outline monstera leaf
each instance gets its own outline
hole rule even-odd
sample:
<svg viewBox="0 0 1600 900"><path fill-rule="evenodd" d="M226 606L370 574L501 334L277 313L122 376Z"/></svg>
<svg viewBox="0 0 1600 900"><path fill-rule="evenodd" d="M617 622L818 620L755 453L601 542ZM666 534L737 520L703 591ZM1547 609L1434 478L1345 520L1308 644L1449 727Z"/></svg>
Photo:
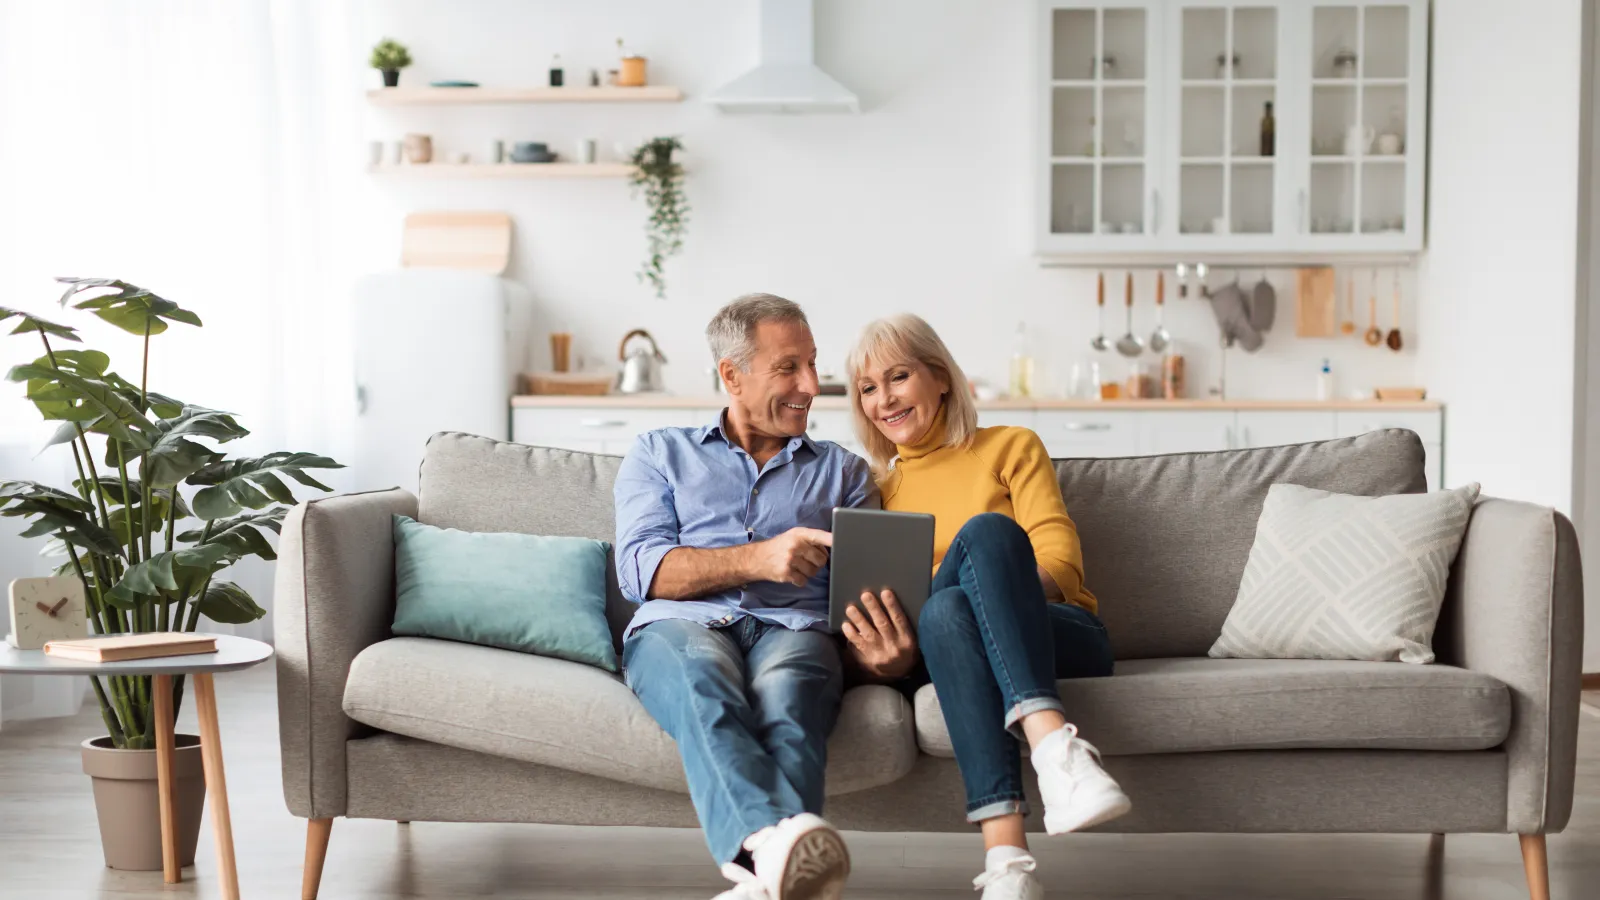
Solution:
<svg viewBox="0 0 1600 900"><path fill-rule="evenodd" d="M17 316L22 321L9 333L15 335L33 332L54 336L68 341L81 342L76 329L40 318L19 310L0 306L0 323Z"/></svg>
<svg viewBox="0 0 1600 900"><path fill-rule="evenodd" d="M238 424L231 414L202 407L185 405L174 416L158 420L154 425L158 436L150 449L145 451L144 476L154 487L171 487L204 468L223 459L225 455L188 438L203 436L223 443L248 435L249 431ZM117 466L117 448L108 444L105 457L106 466ZM129 455L131 448L123 448L124 457Z"/></svg>
<svg viewBox="0 0 1600 900"><path fill-rule="evenodd" d="M221 545L207 545L157 553L150 558L129 567L119 582L106 596L109 601L122 608L134 608L141 598L159 600L168 596L194 592L195 586L220 568L218 564L228 555L227 548Z"/></svg>
<svg viewBox="0 0 1600 900"><path fill-rule="evenodd" d="M263 513L254 513L213 521L210 534L205 538L204 544L220 544L229 548L231 559L235 561L249 555L256 555L266 560L276 560L275 552L266 537L260 530L264 528L276 533L281 532L281 521L289 509L280 506ZM178 535L178 539L192 543L201 542L202 530L191 530Z"/></svg>
<svg viewBox="0 0 1600 900"><path fill-rule="evenodd" d="M27 395L47 419L69 419L73 421L91 423L94 430L140 450L148 449L155 436L155 428L139 409L113 387L97 377L79 375L67 369L35 364L14 366L7 377L12 381L28 381ZM57 406L65 400L66 407Z"/></svg>
<svg viewBox="0 0 1600 900"><path fill-rule="evenodd" d="M282 473L305 485L327 491L333 490L304 472L308 468L344 468L340 464L326 457L304 452L276 452L265 456L214 463L187 478L185 483L204 487L194 495L192 504L196 514L202 519L218 519L235 515L246 509L260 509L276 502L292 505L296 502L291 489L277 475Z"/></svg>
<svg viewBox="0 0 1600 900"><path fill-rule="evenodd" d="M64 306L80 292L104 288L114 290L76 303L73 308L92 311L95 315L127 332L140 336L161 334L167 330L169 320L197 326L203 324L197 315L145 289L118 279L59 277L57 281L69 285L59 302Z"/></svg>
<svg viewBox="0 0 1600 900"><path fill-rule="evenodd" d="M122 555L122 547L112 533L94 521L93 505L79 496L31 481L2 481L0 485L0 516L28 518L32 520L21 536L27 538L54 535L73 545L107 556Z"/></svg>
<svg viewBox="0 0 1600 900"><path fill-rule="evenodd" d="M262 618L266 613L243 588L232 582L223 581L211 584L199 602L199 611L213 621L224 624L245 624Z"/></svg>

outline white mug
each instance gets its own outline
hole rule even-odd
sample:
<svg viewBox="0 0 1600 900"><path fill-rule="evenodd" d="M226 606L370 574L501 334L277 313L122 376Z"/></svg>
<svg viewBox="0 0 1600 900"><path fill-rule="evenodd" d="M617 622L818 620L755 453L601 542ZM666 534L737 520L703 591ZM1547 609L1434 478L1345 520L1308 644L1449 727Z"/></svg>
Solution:
<svg viewBox="0 0 1600 900"><path fill-rule="evenodd" d="M1376 142L1377 153L1384 155L1397 155L1401 153L1402 143L1400 136L1394 133L1385 133L1377 137Z"/></svg>
<svg viewBox="0 0 1600 900"><path fill-rule="evenodd" d="M576 155L580 163L587 164L591 164L596 161L597 151L597 143L595 139L583 139L578 142L578 151Z"/></svg>
<svg viewBox="0 0 1600 900"><path fill-rule="evenodd" d="M385 152L385 146L383 141L375 140L369 142L369 166L376 167L382 164Z"/></svg>
<svg viewBox="0 0 1600 900"><path fill-rule="evenodd" d="M1373 127L1369 125L1351 125L1346 132L1344 142L1344 156L1357 156L1366 154L1370 151L1375 134Z"/></svg>

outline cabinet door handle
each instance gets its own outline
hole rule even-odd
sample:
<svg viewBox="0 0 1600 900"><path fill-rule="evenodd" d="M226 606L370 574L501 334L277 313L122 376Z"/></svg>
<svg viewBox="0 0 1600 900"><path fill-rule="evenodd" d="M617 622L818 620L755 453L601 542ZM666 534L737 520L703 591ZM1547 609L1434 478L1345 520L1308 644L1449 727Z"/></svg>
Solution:
<svg viewBox="0 0 1600 900"><path fill-rule="evenodd" d="M1299 205L1298 222L1302 234L1308 230L1308 209L1307 200L1308 202L1307 190L1303 188L1299 191L1298 198L1298 207Z"/></svg>
<svg viewBox="0 0 1600 900"><path fill-rule="evenodd" d="M1152 189L1152 207L1151 226L1149 233L1153 235L1159 234L1161 215L1160 193L1158 189Z"/></svg>
<svg viewBox="0 0 1600 900"><path fill-rule="evenodd" d="M623 427L627 425L626 420L602 419L584 419L580 421L580 427L591 428L610 428Z"/></svg>
<svg viewBox="0 0 1600 900"><path fill-rule="evenodd" d="M1225 439L1225 448L1230 450L1237 449L1234 439L1234 427L1230 425L1224 427Z"/></svg>
<svg viewBox="0 0 1600 900"><path fill-rule="evenodd" d="M356 389L356 402L358 415L363 415L367 410L368 402L366 386L357 384Z"/></svg>
<svg viewBox="0 0 1600 900"><path fill-rule="evenodd" d="M1064 424L1064 428L1069 431L1094 432L1100 432L1109 431L1112 426L1108 423L1095 423L1069 422Z"/></svg>
<svg viewBox="0 0 1600 900"><path fill-rule="evenodd" d="M1250 432L1247 426L1241 426L1241 447L1248 447L1252 446L1250 436Z"/></svg>

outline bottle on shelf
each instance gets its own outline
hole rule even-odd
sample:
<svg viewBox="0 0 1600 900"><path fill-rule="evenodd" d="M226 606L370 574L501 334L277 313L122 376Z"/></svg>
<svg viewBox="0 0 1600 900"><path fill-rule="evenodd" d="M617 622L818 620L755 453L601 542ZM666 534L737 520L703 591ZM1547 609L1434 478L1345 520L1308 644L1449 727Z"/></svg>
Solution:
<svg viewBox="0 0 1600 900"><path fill-rule="evenodd" d="M564 84L564 71L562 67L559 54L554 54L549 71L549 87L562 87Z"/></svg>
<svg viewBox="0 0 1600 900"><path fill-rule="evenodd" d="M1322 401L1333 400L1334 392L1333 376L1329 359L1324 358L1317 380L1317 400Z"/></svg>
<svg viewBox="0 0 1600 900"><path fill-rule="evenodd" d="M1264 157L1274 157L1275 145L1275 117L1273 111L1273 103L1269 101L1265 103L1264 113L1260 125L1260 155Z"/></svg>
<svg viewBox="0 0 1600 900"><path fill-rule="evenodd" d="M1027 398L1033 396L1034 360L1029 352L1026 326L1026 322L1019 322L1015 336L1013 352L1010 364L1010 374L1009 395L1014 398Z"/></svg>

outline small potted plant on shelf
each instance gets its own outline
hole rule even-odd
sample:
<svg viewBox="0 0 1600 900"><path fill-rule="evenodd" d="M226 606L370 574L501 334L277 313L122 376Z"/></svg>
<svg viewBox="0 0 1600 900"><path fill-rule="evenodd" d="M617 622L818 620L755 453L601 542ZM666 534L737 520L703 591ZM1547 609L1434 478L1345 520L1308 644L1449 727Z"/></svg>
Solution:
<svg viewBox="0 0 1600 900"><path fill-rule="evenodd" d="M412 59L406 46L386 37L373 47L370 59L370 66L381 71L385 88L397 87L401 69L408 67L412 64Z"/></svg>
<svg viewBox="0 0 1600 900"><path fill-rule="evenodd" d="M67 347L80 341L75 328L0 306L0 322L21 319L11 334L41 341L43 355L8 372L45 419L60 425L45 447L69 446L78 476L68 490L30 481L0 480L0 516L24 519L23 537L48 538L47 553L67 559L55 572L82 581L92 630L97 634L195 630L203 617L217 623L240 624L258 620L266 613L240 585L214 577L244 558L276 559L266 532L276 533L295 496L283 476L317 490L330 490L306 471L341 467L331 459L310 453L273 452L259 457L230 459L215 447L249 434L230 413L186 403L147 389L150 342L174 323L201 326L199 316L149 291L118 279L70 279L60 302L88 312L142 339L143 351L138 383L113 372L105 352ZM119 869L162 869L154 755L156 727L150 675L90 679L108 735L82 743L83 768L93 777L106 865ZM193 862L204 800L199 737L178 734L174 766L179 864ZM182 701L183 678L173 678L173 715Z"/></svg>
<svg viewBox="0 0 1600 900"><path fill-rule="evenodd" d="M630 180L636 191L643 190L649 214L646 221L647 257L639 273L640 280L651 284L658 298L664 298L666 289L663 266L666 259L681 252L688 219L689 208L683 189L683 166L673 159L674 152L684 149L677 137L657 137L644 142L633 152L631 160L634 170Z"/></svg>

